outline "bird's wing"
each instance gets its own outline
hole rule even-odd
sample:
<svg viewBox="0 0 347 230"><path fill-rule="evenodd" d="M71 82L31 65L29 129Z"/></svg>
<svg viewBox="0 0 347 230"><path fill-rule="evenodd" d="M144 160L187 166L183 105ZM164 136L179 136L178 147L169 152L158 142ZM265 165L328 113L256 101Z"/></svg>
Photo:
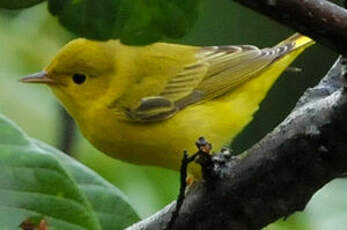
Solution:
<svg viewBox="0 0 347 230"><path fill-rule="evenodd" d="M294 47L294 43L284 45L272 48L259 49L255 46L248 45L234 46L215 46L202 48L201 53L202 59L209 63L209 67L205 77L200 83L192 92L191 94L177 101L176 104L181 108L193 103L214 98L224 94L232 89L248 80L264 69L276 59L280 57ZM195 94L200 94L200 99L196 98Z"/></svg>
<svg viewBox="0 0 347 230"><path fill-rule="evenodd" d="M173 77L169 77L168 80L164 79L164 84L157 84L164 86L159 89L153 89L157 92L152 95L143 97L142 96L136 107L131 107L130 105L126 108L123 107L122 111L118 111L118 116L123 114L122 112L129 118L134 121L145 122L149 122L161 120L164 120L172 116L181 109L181 108L175 103L181 99L194 94L194 89L196 89L206 75L208 68L208 63L198 62L186 66L178 72L172 73ZM157 77L156 79L158 82L163 81L163 78Z"/></svg>
<svg viewBox="0 0 347 230"><path fill-rule="evenodd" d="M273 48L259 49L254 46L247 45L235 46L214 46L201 48L197 53L196 62L186 66L167 80L165 86L158 95L143 97L138 107L126 110L127 117L135 121L148 122L167 119L183 108L191 104L198 103L224 94L236 86L244 82L273 62L277 58L284 54L294 46L294 44L287 44Z"/></svg>

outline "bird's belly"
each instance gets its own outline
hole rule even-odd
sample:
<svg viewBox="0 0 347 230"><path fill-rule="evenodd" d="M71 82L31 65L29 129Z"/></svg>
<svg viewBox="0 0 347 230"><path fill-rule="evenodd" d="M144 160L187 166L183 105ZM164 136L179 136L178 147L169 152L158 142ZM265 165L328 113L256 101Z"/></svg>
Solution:
<svg viewBox="0 0 347 230"><path fill-rule="evenodd" d="M204 136L213 146L213 150L217 151L233 137L240 132L243 126L251 120L251 116L245 116L245 110L232 106L242 102L234 99L232 104L230 100L231 95L200 104L188 107L181 111L171 118L160 122L146 123L137 123L117 119L109 114L99 115L105 118L110 117L115 119L107 119L97 126L90 126L84 133L83 125L81 125L82 130L89 141L101 151L115 158L128 162L137 164L158 166L176 170L179 169L184 150L191 154L196 152L195 142L200 136ZM248 107L247 113L251 115L254 111L251 112ZM193 167L194 172L198 167Z"/></svg>

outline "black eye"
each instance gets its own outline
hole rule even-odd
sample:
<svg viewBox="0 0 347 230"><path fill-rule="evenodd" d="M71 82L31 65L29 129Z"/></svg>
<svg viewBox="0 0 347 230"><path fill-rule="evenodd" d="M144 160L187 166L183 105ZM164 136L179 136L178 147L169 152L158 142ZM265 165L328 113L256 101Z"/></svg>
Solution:
<svg viewBox="0 0 347 230"><path fill-rule="evenodd" d="M86 75L78 73L77 73L75 74L74 74L72 78L74 82L74 83L79 84L80 84L84 83L86 79Z"/></svg>

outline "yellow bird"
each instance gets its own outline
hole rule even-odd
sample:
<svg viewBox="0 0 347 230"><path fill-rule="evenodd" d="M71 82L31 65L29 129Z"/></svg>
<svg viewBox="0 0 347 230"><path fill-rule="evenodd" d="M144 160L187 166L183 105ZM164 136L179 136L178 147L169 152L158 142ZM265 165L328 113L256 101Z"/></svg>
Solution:
<svg viewBox="0 0 347 230"><path fill-rule="evenodd" d="M202 135L213 144L214 148L218 149L231 140L251 121L260 104L275 81L291 62L306 48L314 42L307 37L296 34L273 47L261 49L251 45L227 46L213 46L203 47L162 43L157 43L145 46L127 46L116 40L101 42L82 39L76 39L64 46L43 71L23 78L23 82L47 84L75 120L86 138L98 149L112 157L131 163L164 167L175 170L179 170L183 149L192 153L196 151L194 142ZM199 177L200 170L195 163L188 170L193 177Z"/></svg>

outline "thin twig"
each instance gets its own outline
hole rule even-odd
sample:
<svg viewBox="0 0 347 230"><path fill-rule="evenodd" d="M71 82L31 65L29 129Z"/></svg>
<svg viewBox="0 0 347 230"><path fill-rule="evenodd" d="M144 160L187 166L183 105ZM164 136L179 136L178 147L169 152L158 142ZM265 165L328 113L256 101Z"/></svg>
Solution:
<svg viewBox="0 0 347 230"><path fill-rule="evenodd" d="M73 120L69 114L65 111L65 109L60 106L59 106L58 110L60 119L61 128L59 132L58 143L58 148L68 155L71 155L72 150L75 140L76 128Z"/></svg>
<svg viewBox="0 0 347 230"><path fill-rule="evenodd" d="M209 166L212 164L210 152L212 148L212 146L204 137L200 137L195 144L198 149L198 151L194 154L189 157L187 151L184 151L183 158L181 163L180 174L180 187L179 194L177 200L175 209L172 214L172 216L165 230L170 230L174 224L179 215L179 212L183 204L185 198L185 194L187 186L187 173L188 165L196 159L198 159L198 163L202 166L202 170L203 176L207 176L211 171ZM208 171L204 170L208 168Z"/></svg>
<svg viewBox="0 0 347 230"><path fill-rule="evenodd" d="M200 150L193 155L189 157L187 151L184 151L183 158L181 163L180 174L180 187L179 194L177 200L175 209L172 214L172 216L165 230L170 230L174 224L179 214L182 205L185 198L185 193L187 185L187 170L189 163L190 163L195 160L198 155L200 154Z"/></svg>

